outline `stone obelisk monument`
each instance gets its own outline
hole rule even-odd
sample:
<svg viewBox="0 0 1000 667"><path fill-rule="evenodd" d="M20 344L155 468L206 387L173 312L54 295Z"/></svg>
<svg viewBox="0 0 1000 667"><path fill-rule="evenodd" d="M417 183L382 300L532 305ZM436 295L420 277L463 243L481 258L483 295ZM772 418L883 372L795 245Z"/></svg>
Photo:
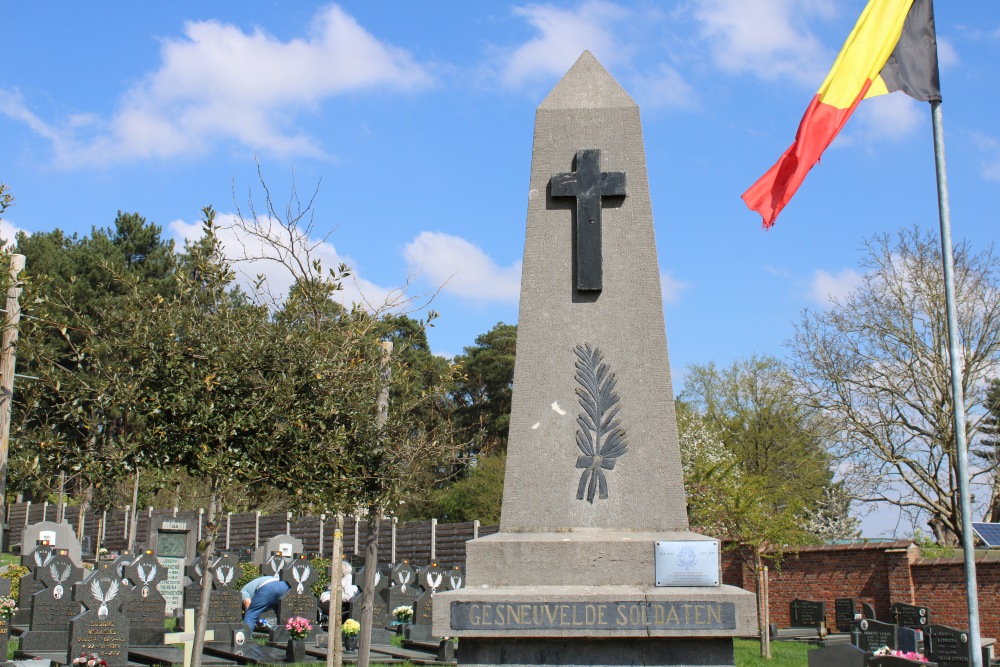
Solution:
<svg viewBox="0 0 1000 667"><path fill-rule="evenodd" d="M661 287L638 106L589 52L584 53L538 108L535 127L506 476L500 533L467 543L467 588L435 595L434 634L460 637L459 663L477 665L732 665L734 636L757 635L754 595L719 583L716 541L689 532L664 324Z"/></svg>

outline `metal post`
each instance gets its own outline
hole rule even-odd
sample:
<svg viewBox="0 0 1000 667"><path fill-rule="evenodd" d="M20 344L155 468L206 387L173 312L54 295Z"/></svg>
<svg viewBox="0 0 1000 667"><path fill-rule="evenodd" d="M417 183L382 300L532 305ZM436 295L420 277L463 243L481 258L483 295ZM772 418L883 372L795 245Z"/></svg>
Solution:
<svg viewBox="0 0 1000 667"><path fill-rule="evenodd" d="M11 256L9 271L10 282L7 292L5 317L0 348L0 507L6 507L6 482L8 466L8 452L14 378L16 361L16 347L20 314L19 297L22 290L22 284L18 279L18 274L25 268L25 255L15 254Z"/></svg>
<svg viewBox="0 0 1000 667"><path fill-rule="evenodd" d="M951 237L950 210L947 183L941 104L940 100L930 102L933 132L945 289L955 435L957 484L960 498L962 535L968 611L970 667L982 667L982 657L977 583L971 514L971 505L968 484L968 462L964 400L957 312L955 297L953 248Z"/></svg>

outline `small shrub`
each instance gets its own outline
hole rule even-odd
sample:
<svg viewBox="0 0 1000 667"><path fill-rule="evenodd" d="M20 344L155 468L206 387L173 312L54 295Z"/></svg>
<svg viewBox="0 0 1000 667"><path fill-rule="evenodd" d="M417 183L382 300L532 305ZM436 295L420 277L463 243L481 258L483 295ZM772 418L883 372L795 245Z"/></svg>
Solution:
<svg viewBox="0 0 1000 667"><path fill-rule="evenodd" d="M0 577L10 579L11 583L11 596L16 600L19 596L19 586L21 577L22 577L30 573L30 570L27 566L19 565L10 565L6 571L0 574Z"/></svg>

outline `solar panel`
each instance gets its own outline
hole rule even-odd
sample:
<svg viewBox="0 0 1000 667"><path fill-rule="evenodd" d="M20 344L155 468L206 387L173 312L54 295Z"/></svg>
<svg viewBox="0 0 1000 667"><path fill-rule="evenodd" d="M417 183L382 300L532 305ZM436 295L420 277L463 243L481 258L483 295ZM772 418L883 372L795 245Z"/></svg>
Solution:
<svg viewBox="0 0 1000 667"><path fill-rule="evenodd" d="M993 548L1000 547L1000 523L972 523L973 530L987 546Z"/></svg>

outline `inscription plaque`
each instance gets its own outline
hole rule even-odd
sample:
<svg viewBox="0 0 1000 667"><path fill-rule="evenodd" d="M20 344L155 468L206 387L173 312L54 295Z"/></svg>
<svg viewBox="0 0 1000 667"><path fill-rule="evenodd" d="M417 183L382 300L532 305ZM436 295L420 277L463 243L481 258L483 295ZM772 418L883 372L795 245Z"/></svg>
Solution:
<svg viewBox="0 0 1000 667"><path fill-rule="evenodd" d="M720 586L720 576L719 542L714 540L697 540L693 541L655 541L655 577L656 585L661 587L680 586L687 587L696 586Z"/></svg>
<svg viewBox="0 0 1000 667"><path fill-rule="evenodd" d="M495 628L499 630L520 629L528 630L551 629L575 630L658 629L697 630L736 629L735 603L710 601L664 602L631 601L607 603L572 602L506 602L452 602L450 609L451 628L457 630Z"/></svg>
<svg viewBox="0 0 1000 667"><path fill-rule="evenodd" d="M857 603L855 598L835 598L835 619L837 627L840 632L848 632L856 620L857 610Z"/></svg>

